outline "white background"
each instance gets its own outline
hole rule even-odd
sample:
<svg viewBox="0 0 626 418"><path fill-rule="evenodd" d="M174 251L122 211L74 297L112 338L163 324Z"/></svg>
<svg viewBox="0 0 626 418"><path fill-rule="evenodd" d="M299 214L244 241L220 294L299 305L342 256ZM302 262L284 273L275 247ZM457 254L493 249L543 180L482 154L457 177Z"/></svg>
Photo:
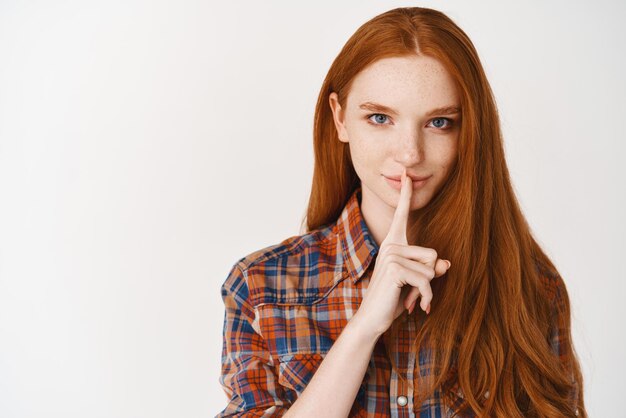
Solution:
<svg viewBox="0 0 626 418"><path fill-rule="evenodd" d="M220 287L234 262L248 253L300 233L312 177L312 120L316 98L329 66L350 35L366 20L393 7L416 5L442 9L466 31L476 46L499 104L513 183L533 231L566 280L573 304L575 342L584 369L586 401L594 417L623 417L626 333L624 328L626 278L625 165L626 64L624 55L626 6L619 1L428 1L416 3L390 1L292 2L121 1L0 1L0 417L213 417L227 402L219 383L223 310Z"/></svg>

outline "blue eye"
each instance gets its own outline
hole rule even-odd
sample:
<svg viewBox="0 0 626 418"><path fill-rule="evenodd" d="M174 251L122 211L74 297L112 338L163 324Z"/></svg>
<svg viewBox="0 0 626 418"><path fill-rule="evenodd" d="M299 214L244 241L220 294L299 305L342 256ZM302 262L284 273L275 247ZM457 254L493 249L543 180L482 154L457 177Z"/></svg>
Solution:
<svg viewBox="0 0 626 418"><path fill-rule="evenodd" d="M373 121L374 121L373 125L379 125L384 124L384 123L388 118L388 116L383 114L376 113L374 114L368 115L367 119L371 121L372 121L372 117L374 117Z"/></svg>
<svg viewBox="0 0 626 418"><path fill-rule="evenodd" d="M448 118L443 118L439 117L441 118L434 118L431 122L435 128L440 129L448 129L452 126L453 122L454 121ZM447 126L443 126L446 124L447 122Z"/></svg>
<svg viewBox="0 0 626 418"><path fill-rule="evenodd" d="M452 128L454 124L454 120L449 118L442 117L438 117L431 120L429 125L437 129L443 130L447 130ZM367 116L367 119L369 123L375 126L379 126L389 124L384 122L389 122L389 118L386 114L375 113Z"/></svg>

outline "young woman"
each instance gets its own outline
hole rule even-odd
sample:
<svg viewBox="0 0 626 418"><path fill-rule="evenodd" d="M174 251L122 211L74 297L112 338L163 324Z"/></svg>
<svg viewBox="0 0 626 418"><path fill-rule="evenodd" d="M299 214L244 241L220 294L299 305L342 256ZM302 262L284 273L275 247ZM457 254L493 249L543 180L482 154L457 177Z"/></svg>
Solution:
<svg viewBox="0 0 626 418"><path fill-rule="evenodd" d="M431 9L413 7L393 9L366 22L352 36L332 64L320 92L314 118L315 171L307 216L307 232L241 258L233 267L221 290L225 306L222 384L230 402L218 416L364 417L368 416L473 417L585 417L582 378L570 335L570 304L563 280L532 234L511 187L494 98L474 46L465 33L444 14Z"/></svg>

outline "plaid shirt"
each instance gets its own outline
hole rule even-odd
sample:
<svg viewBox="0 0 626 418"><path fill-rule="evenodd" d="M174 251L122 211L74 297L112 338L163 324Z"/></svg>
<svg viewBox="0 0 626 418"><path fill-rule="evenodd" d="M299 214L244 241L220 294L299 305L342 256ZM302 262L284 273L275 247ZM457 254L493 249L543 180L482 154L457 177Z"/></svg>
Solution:
<svg viewBox="0 0 626 418"><path fill-rule="evenodd" d="M225 310L221 384L229 399L227 406L218 414L218 418L231 416L266 417L282 416L303 391L334 342L359 307L372 274L378 248L360 214L360 187L351 196L340 216L335 223L304 235L295 236L244 257L233 266L221 289ZM409 349L418 329L415 321L408 321L406 310L398 336L390 350L399 369L393 369L388 359L382 336L377 342L349 417L414 417L414 373L429 374L431 367L427 350L421 349L418 355ZM451 417L463 401L459 385L445 388L447 403L439 389L417 409L420 417ZM553 346L562 358L567 351L566 342L556 328L552 338ZM559 281L552 280L553 294L558 297ZM399 378L398 372L406 378L404 382Z"/></svg>

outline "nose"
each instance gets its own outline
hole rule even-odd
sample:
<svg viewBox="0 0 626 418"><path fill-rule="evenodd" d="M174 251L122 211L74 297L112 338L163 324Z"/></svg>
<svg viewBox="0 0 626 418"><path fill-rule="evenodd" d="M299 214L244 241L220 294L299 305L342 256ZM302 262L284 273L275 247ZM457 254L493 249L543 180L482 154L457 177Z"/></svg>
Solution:
<svg viewBox="0 0 626 418"><path fill-rule="evenodd" d="M394 159L399 163L407 167L413 166L421 162L424 158L424 147L423 140L418 130L414 129L401 135L397 142Z"/></svg>

